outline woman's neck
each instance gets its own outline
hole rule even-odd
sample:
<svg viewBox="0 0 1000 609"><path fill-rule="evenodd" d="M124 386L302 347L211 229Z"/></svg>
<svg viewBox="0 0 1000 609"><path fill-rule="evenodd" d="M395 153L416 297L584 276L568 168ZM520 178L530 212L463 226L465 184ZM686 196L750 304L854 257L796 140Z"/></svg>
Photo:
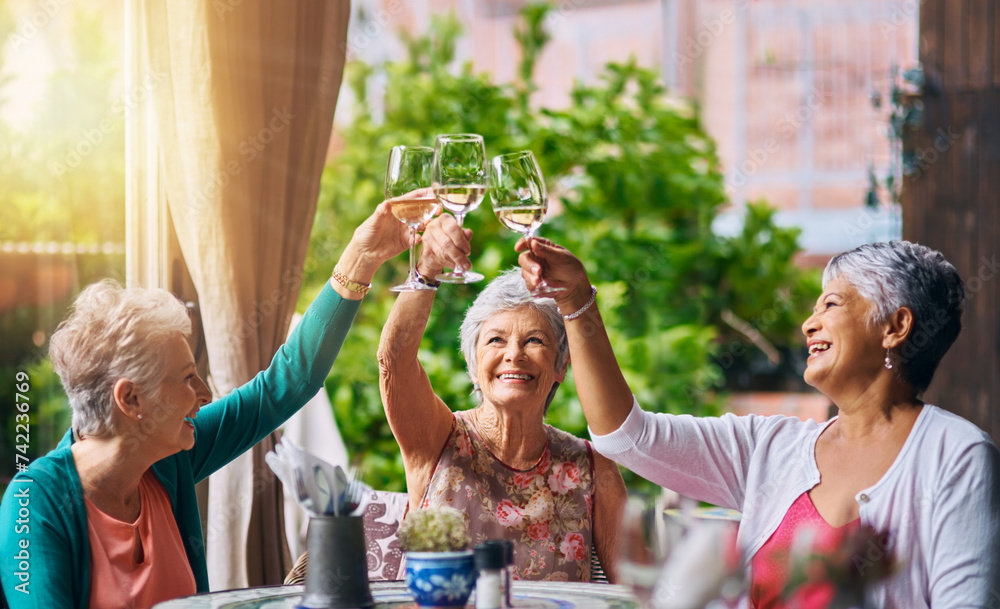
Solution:
<svg viewBox="0 0 1000 609"><path fill-rule="evenodd" d="M86 497L103 512L119 520L132 523L139 515L140 507L138 487L141 479L152 464L148 459L143 459L140 451L126 448L125 443L119 438L85 438L74 443L71 449L78 474Z"/></svg>
<svg viewBox="0 0 1000 609"><path fill-rule="evenodd" d="M529 411L512 411L485 402L476 408L467 412L467 416L478 434L487 445L492 453L505 464L516 469L527 469L536 463L545 447L548 438L543 423L543 409L533 409Z"/></svg>
<svg viewBox="0 0 1000 609"><path fill-rule="evenodd" d="M921 411L923 404L917 397L917 393L912 387L896 381L871 383L865 390L851 396L835 400L839 410L839 415L836 423L838 435L848 441L866 441L873 437L899 433L908 434Z"/></svg>

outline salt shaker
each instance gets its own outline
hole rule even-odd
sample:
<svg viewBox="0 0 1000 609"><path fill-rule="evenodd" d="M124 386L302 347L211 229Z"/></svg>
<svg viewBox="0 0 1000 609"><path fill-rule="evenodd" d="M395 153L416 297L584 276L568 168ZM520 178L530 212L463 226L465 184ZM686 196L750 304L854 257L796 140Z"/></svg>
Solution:
<svg viewBox="0 0 1000 609"><path fill-rule="evenodd" d="M476 609L501 609L505 603L501 585L504 580L505 562L505 554L503 546L493 543L483 543L475 547L474 554L475 565L478 572L476 583L475 605Z"/></svg>
<svg viewBox="0 0 1000 609"><path fill-rule="evenodd" d="M503 539L501 540L491 540L485 543L495 545L503 548L503 554L504 568L502 574L503 578L502 587L502 592L504 599L503 607L508 608L513 607L511 582L512 578L514 544L512 540Z"/></svg>

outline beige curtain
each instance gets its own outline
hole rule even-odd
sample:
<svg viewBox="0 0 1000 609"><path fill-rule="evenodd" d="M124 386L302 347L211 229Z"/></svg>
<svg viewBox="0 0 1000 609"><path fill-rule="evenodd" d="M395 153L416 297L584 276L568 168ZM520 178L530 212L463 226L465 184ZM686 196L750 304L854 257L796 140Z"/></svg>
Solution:
<svg viewBox="0 0 1000 609"><path fill-rule="evenodd" d="M184 258L198 293L213 389L222 396L249 380L268 364L285 337L299 291L301 274L343 71L349 10L349 0L308 1L270 0L207 2L200 0L145 1L141 8L154 102L153 114L163 171L163 185ZM274 442L267 440L210 479L206 542L212 589L280 583L291 564L283 534L281 494L261 458Z"/></svg>

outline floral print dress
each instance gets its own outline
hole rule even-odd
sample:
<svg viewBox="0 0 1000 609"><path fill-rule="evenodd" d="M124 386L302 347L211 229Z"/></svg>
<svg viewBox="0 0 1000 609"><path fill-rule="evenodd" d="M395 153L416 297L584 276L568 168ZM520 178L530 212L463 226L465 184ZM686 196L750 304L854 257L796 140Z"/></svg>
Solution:
<svg viewBox="0 0 1000 609"><path fill-rule="evenodd" d="M509 539L515 542L513 578L527 580L590 581L590 557L592 545L594 460L590 443L547 425L548 442L537 463L529 469L517 470L509 467L494 456L461 413L455 413L453 429L443 449L421 503L421 507L448 505L467 514L474 545L490 539Z"/></svg>

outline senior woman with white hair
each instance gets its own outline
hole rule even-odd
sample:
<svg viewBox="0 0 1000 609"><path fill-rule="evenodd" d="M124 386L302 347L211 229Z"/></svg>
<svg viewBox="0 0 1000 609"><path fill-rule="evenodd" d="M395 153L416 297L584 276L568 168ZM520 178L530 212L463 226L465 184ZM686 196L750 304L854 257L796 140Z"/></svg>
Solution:
<svg viewBox="0 0 1000 609"><path fill-rule="evenodd" d="M900 561L899 573L871 590L874 606L916 609L926 607L983 608L1000 599L1000 485L997 447L985 433L963 418L919 400L941 359L959 334L964 288L956 270L939 252L906 241L866 245L832 258L824 272L822 292L811 315L802 325L809 352L804 378L839 407L839 416L823 424L783 416L700 418L649 413L640 408L621 373L593 299L594 292L581 262L565 249L541 239L518 243L527 284L532 287L542 280L567 289L557 300L562 312L585 311L566 327L580 400L598 451L646 478L692 497L743 512L738 536L752 569L751 602L757 609L783 607L782 590L787 581L790 543L808 526L821 551L849 528L862 524L887 533L889 548L869 548L865 560L877 561L890 554ZM833 594L830 586L804 606L825 607Z"/></svg>
<svg viewBox="0 0 1000 609"><path fill-rule="evenodd" d="M552 299L531 301L520 273L515 269L496 278L479 295L466 314L460 330L461 344L478 404L474 409L454 413L435 393L418 359L418 349L434 300L435 291L403 293L398 298L383 329L378 355L383 406L404 460L410 510L447 505L467 513L474 544L493 538L514 541L514 578L536 580L590 581L592 548L609 579L615 581L615 536L626 491L617 465L591 451L590 443L545 424L544 416L556 390L565 377L569 361L564 319ZM468 258L448 255L457 248L467 253L470 231L461 229L449 215L429 223L417 269L423 277L433 277L445 267L469 268Z"/></svg>
<svg viewBox="0 0 1000 609"><path fill-rule="evenodd" d="M211 392L198 374L187 339L193 329L185 306L167 291L158 289L123 289L107 282L88 286L76 300L72 313L51 337L50 354L72 406L72 429L57 448L12 479L0 510L0 554L13 561L20 553L25 569L0 569L4 595L12 608L101 608L148 607L163 600L208 591L207 569L195 485L271 433L321 389L377 267L409 246L407 232L383 203L353 234L330 279L267 369L246 384L211 404Z"/></svg>

